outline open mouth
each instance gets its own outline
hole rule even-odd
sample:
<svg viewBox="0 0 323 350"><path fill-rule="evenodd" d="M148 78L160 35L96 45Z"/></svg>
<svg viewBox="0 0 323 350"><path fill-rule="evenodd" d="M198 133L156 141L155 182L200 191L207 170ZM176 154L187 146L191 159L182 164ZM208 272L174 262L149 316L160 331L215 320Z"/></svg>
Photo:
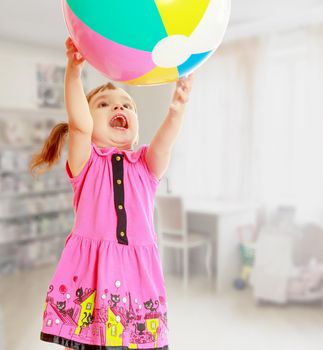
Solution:
<svg viewBox="0 0 323 350"><path fill-rule="evenodd" d="M128 128L128 122L126 117L122 114L118 114L114 116L113 116L110 121L110 126L116 129L127 130Z"/></svg>

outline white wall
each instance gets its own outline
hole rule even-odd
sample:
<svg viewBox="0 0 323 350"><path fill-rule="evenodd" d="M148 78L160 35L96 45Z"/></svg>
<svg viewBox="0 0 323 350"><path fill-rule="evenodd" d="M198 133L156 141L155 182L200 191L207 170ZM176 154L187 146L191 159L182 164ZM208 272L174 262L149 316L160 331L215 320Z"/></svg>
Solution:
<svg viewBox="0 0 323 350"><path fill-rule="evenodd" d="M169 85L157 86L137 87L133 86L127 87L127 90L134 99L137 105L139 118L140 137L139 144L145 143L149 144L153 136L157 130L159 126L165 117L167 113L168 107L170 103L173 89L173 84L167 84Z"/></svg>
<svg viewBox="0 0 323 350"><path fill-rule="evenodd" d="M16 42L0 40L0 109L25 109L32 110L37 108L37 92L36 65L39 63L60 65L65 66L66 60L64 42L61 49L55 49L47 47ZM172 85L148 87L132 87L114 83L125 89L132 95L136 102L139 110L140 136L139 144L146 143L150 143L151 139L165 116L170 102L171 94L173 87ZM108 81L108 79L98 72L88 64L84 65L88 73L87 80L87 90L91 89Z"/></svg>
<svg viewBox="0 0 323 350"><path fill-rule="evenodd" d="M39 63L55 64L65 66L66 62L64 43L62 43L62 49L59 50L41 46L27 45L28 44L1 40L0 45L0 108L29 109L33 109L37 107L37 94L36 65ZM87 67L88 73L88 85L90 89L106 81L105 78L90 67Z"/></svg>

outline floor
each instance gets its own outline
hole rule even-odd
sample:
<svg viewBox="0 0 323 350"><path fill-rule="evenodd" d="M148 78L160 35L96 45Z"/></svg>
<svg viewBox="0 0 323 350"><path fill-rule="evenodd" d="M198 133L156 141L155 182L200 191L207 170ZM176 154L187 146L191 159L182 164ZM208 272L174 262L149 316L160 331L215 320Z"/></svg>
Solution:
<svg viewBox="0 0 323 350"><path fill-rule="evenodd" d="M258 306L253 302L251 290L239 291L233 290L226 294L220 295L209 285L204 277L191 279L188 291L184 292L179 277L165 275L168 294L168 318L170 350L198 350L202 349L237 350L322 350L323 344L323 309L321 305L299 305L277 306L266 304ZM0 350L58 350L63 348L57 345L39 341L39 332L41 324L44 300L49 277L54 272L54 266L49 266L11 276L0 278Z"/></svg>

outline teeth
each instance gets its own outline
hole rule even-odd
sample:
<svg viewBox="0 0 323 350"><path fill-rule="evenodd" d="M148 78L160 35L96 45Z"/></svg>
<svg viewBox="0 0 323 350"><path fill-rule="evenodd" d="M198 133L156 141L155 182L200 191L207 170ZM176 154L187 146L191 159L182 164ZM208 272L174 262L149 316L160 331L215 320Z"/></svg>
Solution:
<svg viewBox="0 0 323 350"><path fill-rule="evenodd" d="M118 115L114 116L111 120L110 124L113 124L113 121L117 118L121 118L122 120L122 127L125 128L126 128L127 124L127 122L126 118L122 115Z"/></svg>

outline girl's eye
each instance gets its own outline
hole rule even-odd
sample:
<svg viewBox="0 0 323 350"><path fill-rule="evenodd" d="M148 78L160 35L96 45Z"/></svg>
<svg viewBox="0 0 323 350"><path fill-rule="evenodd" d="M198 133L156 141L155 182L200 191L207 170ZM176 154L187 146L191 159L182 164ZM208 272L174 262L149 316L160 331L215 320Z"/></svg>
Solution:
<svg viewBox="0 0 323 350"><path fill-rule="evenodd" d="M99 103L98 107L101 108L106 107L109 105L105 102L100 102L102 103Z"/></svg>
<svg viewBox="0 0 323 350"><path fill-rule="evenodd" d="M133 107L129 104L124 104L124 107L127 108L131 108Z"/></svg>

